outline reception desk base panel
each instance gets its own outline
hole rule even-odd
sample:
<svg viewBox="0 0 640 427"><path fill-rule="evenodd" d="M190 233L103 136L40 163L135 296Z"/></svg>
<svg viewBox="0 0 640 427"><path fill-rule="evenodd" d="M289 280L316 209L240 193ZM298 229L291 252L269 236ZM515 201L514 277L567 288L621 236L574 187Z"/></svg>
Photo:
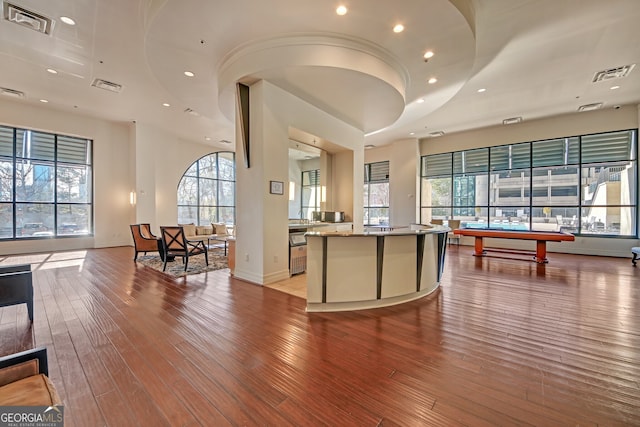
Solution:
<svg viewBox="0 0 640 427"><path fill-rule="evenodd" d="M345 311L374 308L398 304L424 297L438 289L446 247L446 226L441 233L417 231L405 233L374 233L359 235L351 234L343 235L316 233L307 233L308 254L307 275L307 312L332 311Z"/></svg>
<svg viewBox="0 0 640 427"><path fill-rule="evenodd" d="M386 307L409 302L415 300L425 297L439 290L439 286L436 286L435 288L412 293L409 295L404 295L376 300L371 300L352 302L317 303L307 302L306 312L328 312L351 311Z"/></svg>

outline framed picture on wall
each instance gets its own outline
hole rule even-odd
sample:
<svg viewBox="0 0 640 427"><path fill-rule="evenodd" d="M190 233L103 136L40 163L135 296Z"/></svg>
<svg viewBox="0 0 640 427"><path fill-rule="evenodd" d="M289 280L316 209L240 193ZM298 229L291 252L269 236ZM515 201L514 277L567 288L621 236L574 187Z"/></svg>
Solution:
<svg viewBox="0 0 640 427"><path fill-rule="evenodd" d="M283 195L284 193L284 183L280 181L270 181L270 193L273 194Z"/></svg>

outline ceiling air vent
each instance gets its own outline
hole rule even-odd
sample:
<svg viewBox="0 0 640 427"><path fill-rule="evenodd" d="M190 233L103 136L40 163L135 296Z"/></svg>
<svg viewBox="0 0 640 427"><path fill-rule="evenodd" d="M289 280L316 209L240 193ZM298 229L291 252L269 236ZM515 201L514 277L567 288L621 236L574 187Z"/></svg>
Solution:
<svg viewBox="0 0 640 427"><path fill-rule="evenodd" d="M511 118L508 118L503 120L503 124L506 125L521 123L522 121L522 117L515 117Z"/></svg>
<svg viewBox="0 0 640 427"><path fill-rule="evenodd" d="M593 79L593 83L601 82L624 77L628 75L632 70L636 64L630 64L632 65L627 65L602 71L596 72Z"/></svg>
<svg viewBox="0 0 640 427"><path fill-rule="evenodd" d="M122 85L105 80L97 78L92 82L91 86L98 88L116 93L120 93L122 90Z"/></svg>
<svg viewBox="0 0 640 427"><path fill-rule="evenodd" d="M0 88L0 94L16 98L24 98L25 94L22 92L17 90L1 87Z"/></svg>
<svg viewBox="0 0 640 427"><path fill-rule="evenodd" d="M190 108L186 108L183 112L193 116L199 116L199 114L197 112Z"/></svg>
<svg viewBox="0 0 640 427"><path fill-rule="evenodd" d="M5 20L9 21L41 33L48 35L50 35L52 31L54 22L51 19L39 14L9 3L5 1L3 4L3 15Z"/></svg>
<svg viewBox="0 0 640 427"><path fill-rule="evenodd" d="M591 111L596 110L601 108L603 104L601 103L595 103L591 104L588 104L580 106L578 109L579 112Z"/></svg>
<svg viewBox="0 0 640 427"><path fill-rule="evenodd" d="M435 131L437 132L433 132L429 133L429 136L432 137L439 137L444 135L444 132L442 131Z"/></svg>

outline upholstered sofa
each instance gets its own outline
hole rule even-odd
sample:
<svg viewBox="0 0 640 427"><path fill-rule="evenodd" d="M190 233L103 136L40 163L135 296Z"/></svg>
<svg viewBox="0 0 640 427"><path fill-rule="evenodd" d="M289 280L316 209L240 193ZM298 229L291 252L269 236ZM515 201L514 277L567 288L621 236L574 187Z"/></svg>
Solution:
<svg viewBox="0 0 640 427"><path fill-rule="evenodd" d="M50 406L63 404L54 386L48 377L48 369L46 348L42 347L6 356L0 358L0 406Z"/></svg>
<svg viewBox="0 0 640 427"><path fill-rule="evenodd" d="M234 235L233 228L221 223L215 223L210 225L198 226L192 223L193 224L177 224L183 227L187 240L212 240L218 237L229 237Z"/></svg>

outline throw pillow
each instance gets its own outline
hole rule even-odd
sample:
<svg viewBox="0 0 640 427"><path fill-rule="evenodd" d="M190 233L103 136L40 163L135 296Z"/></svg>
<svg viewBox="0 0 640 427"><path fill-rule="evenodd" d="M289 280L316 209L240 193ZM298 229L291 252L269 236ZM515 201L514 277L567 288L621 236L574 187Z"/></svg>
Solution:
<svg viewBox="0 0 640 427"><path fill-rule="evenodd" d="M208 235L213 234L211 226L196 226L196 235Z"/></svg>
<svg viewBox="0 0 640 427"><path fill-rule="evenodd" d="M220 235L227 235L227 229L226 224L221 223L217 223L215 224L211 224L213 225L215 234Z"/></svg>
<svg viewBox="0 0 640 427"><path fill-rule="evenodd" d="M177 225L182 226L184 231L185 237L195 236L196 234L196 228L195 224L191 223L192 224L179 224Z"/></svg>

